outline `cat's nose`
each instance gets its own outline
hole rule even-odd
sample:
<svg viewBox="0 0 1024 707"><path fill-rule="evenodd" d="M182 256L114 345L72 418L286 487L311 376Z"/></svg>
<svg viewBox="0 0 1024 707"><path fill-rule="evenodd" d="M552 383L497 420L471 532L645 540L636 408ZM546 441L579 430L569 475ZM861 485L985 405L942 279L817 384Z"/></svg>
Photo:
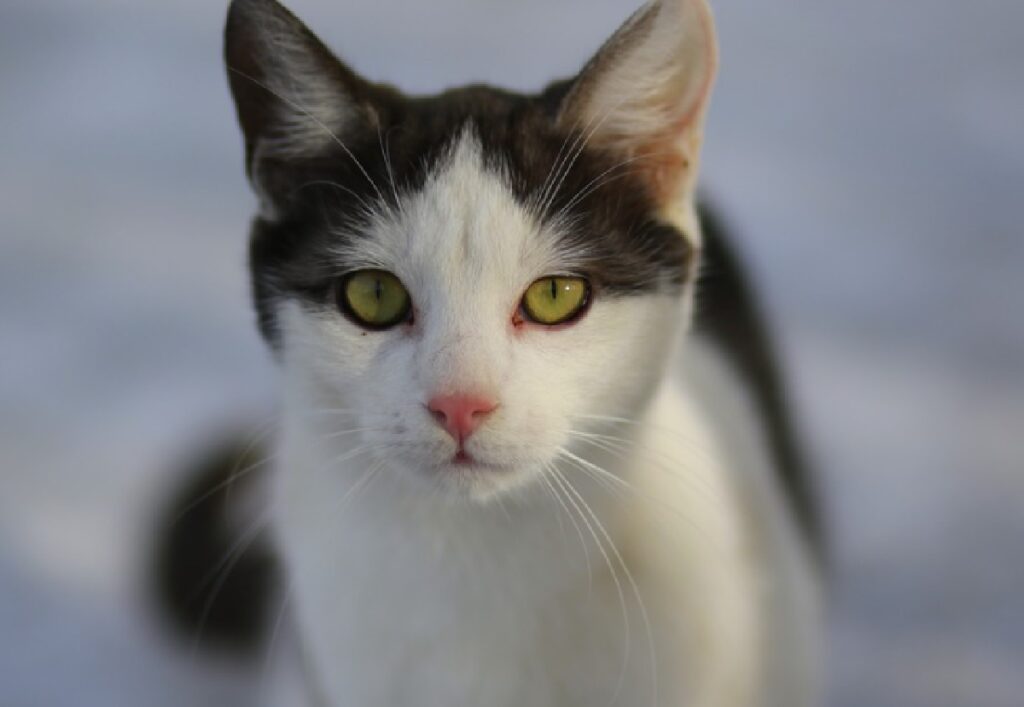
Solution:
<svg viewBox="0 0 1024 707"><path fill-rule="evenodd" d="M427 408L439 424L457 441L461 443L472 434L486 418L497 406L496 402L484 396L465 394L436 395L427 402Z"/></svg>

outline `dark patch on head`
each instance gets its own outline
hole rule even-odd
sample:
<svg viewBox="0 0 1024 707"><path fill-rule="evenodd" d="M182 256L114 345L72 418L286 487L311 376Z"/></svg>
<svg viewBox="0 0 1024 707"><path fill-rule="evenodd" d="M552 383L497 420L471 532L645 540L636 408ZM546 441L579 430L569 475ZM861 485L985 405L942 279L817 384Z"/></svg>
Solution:
<svg viewBox="0 0 1024 707"><path fill-rule="evenodd" d="M327 302L329 287L345 266L329 254L346 239L366 237L364 202L380 210L394 207L394 190L401 194L421 189L431 172L439 169L468 126L481 145L485 166L506 177L515 195L524 203L538 203L547 184L550 200L543 212L544 219L567 224L560 232L570 245L586 245L585 273L606 297L661 291L678 291L691 274L693 258L685 238L675 227L656 218L657 204L623 157L583 145L585 136L558 129L554 116L569 84L562 81L536 96L523 96L484 86L463 87L432 97L405 98L387 87L373 87L375 127L344 134L345 149L331 142L316 156L262 159L255 167L261 188L271 197L277 213L275 220L257 219L252 232L251 261L261 328L274 341L273 300L283 296L299 297L306 301Z"/></svg>

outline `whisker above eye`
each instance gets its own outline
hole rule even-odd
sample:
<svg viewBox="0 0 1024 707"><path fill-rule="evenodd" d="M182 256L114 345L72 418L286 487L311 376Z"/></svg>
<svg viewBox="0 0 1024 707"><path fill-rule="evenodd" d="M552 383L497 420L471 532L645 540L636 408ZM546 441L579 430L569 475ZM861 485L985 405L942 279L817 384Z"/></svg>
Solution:
<svg viewBox="0 0 1024 707"><path fill-rule="evenodd" d="M300 192L311 187L327 187L342 191L348 194L354 198L359 206L362 218L369 221L379 214L377 209L361 195L354 190L346 186L336 182L328 180L311 180L300 185L292 191L292 196Z"/></svg>
<svg viewBox="0 0 1024 707"><path fill-rule="evenodd" d="M378 123L377 128L378 141L381 149L381 155L383 159L395 202L395 206L398 210L400 215L404 217L405 215L402 203L399 196L391 160L390 148L387 137L382 137L380 126ZM390 135L390 128L388 132L388 138Z"/></svg>
<svg viewBox="0 0 1024 707"><path fill-rule="evenodd" d="M539 209L539 215L542 220L546 212L550 208L563 184L566 178L571 172L579 157L584 151L590 141L598 132L603 125L628 99L628 92L624 92L623 96L616 102L611 105L603 115L591 114L586 124L582 126L568 151L558 162L566 158L564 166L560 166L554 171L558 174L557 181L550 190L545 186L546 195Z"/></svg>

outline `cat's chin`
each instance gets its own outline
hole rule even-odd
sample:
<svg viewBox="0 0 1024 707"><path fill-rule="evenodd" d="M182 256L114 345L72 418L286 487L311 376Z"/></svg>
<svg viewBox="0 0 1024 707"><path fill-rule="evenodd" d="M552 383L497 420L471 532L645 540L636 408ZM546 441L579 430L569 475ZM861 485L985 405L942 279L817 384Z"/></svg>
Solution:
<svg viewBox="0 0 1024 707"><path fill-rule="evenodd" d="M465 500L477 503L487 503L501 496L515 491L525 486L536 475L532 465L506 464L477 460L454 459L448 462L440 464L430 470L431 479L443 492L454 500Z"/></svg>

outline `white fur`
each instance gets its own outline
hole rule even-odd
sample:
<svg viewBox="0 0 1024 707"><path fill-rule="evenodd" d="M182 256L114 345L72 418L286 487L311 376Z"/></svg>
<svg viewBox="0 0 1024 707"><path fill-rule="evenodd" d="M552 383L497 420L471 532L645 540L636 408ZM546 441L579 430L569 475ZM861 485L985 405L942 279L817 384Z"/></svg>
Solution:
<svg viewBox="0 0 1024 707"><path fill-rule="evenodd" d="M525 288L539 276L573 269L572 253L560 253L496 174L486 171L471 129L421 192L404 197L401 212L380 216L372 237L346 256L398 274L417 305L414 328L368 333L338 315L313 316L296 304L283 306L286 413L273 522L288 571L291 598L314 680L330 705L532 707L612 704L705 707L799 707L812 701L804 661L779 658L809 655L816 606L809 569L775 488L758 433L729 374L701 347L683 350L687 370L700 371L701 386L690 385L671 364L686 318L687 296L597 297L588 315L572 327L555 331L513 328L510 319ZM468 452L494 468L469 471L450 465L456 447L422 405L433 393L467 391L493 396L501 405L468 442ZM609 452L572 434L596 432L613 436L622 450ZM705 398L740 401L723 421L712 415ZM622 481L595 482L578 464L602 468ZM625 417L639 424L603 422L589 416ZM573 487L571 491L545 467L553 463ZM559 457L561 446L585 462Z"/></svg>

